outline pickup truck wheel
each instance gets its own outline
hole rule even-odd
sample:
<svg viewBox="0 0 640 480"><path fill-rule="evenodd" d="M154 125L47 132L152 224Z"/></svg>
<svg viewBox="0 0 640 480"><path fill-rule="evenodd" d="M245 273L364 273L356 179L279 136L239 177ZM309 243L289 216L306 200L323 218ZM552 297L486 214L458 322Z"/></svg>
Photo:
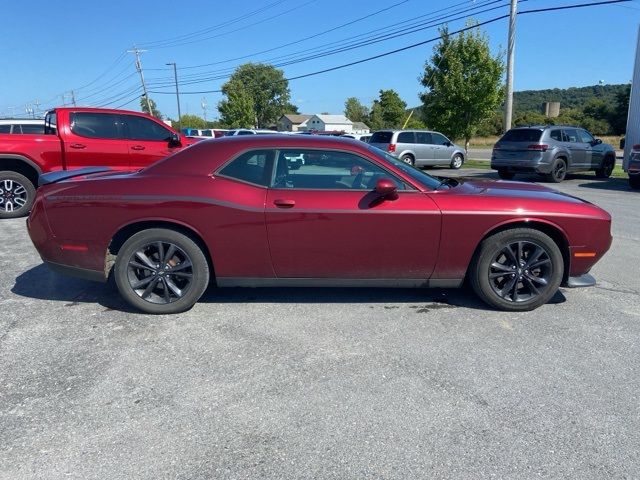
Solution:
<svg viewBox="0 0 640 480"><path fill-rule="evenodd" d="M5 218L15 218L28 215L34 200L36 191L34 186L28 178L16 172L10 171L0 171L0 219Z"/></svg>
<svg viewBox="0 0 640 480"><path fill-rule="evenodd" d="M561 158L557 158L554 162L550 173L546 175L546 178L549 182L558 183L562 182L565 178L567 173L567 165L565 160Z"/></svg>
<svg viewBox="0 0 640 480"><path fill-rule="evenodd" d="M611 157L606 157L603 161L602 167L595 170L595 174L597 178L609 178L614 170L615 163L615 159Z"/></svg>
<svg viewBox="0 0 640 480"><path fill-rule="evenodd" d="M207 260L201 248L187 236L173 230L156 228L141 231L129 238L124 244L118 253L114 269L114 276L119 292L130 305L147 313L166 314L182 312L192 307L204 293L209 281L209 268Z"/></svg>
<svg viewBox="0 0 640 480"><path fill-rule="evenodd" d="M483 241L478 252L474 258L469 271L469 280L474 290L483 301L496 308L509 311L525 311L532 310L548 302L557 291L563 278L564 268L563 258L558 246L549 236L537 230L525 228L516 228L494 234Z"/></svg>

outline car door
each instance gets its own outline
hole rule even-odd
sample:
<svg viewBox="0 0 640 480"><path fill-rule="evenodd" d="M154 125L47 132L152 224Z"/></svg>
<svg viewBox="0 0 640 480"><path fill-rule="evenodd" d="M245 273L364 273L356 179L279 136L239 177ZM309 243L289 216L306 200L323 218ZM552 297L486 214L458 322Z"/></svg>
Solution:
<svg viewBox="0 0 640 480"><path fill-rule="evenodd" d="M587 145L583 142L581 137L578 132L578 129L567 128L563 130L565 143L564 144L571 154L571 158L568 166L569 170L581 170L590 168L590 163L587 165ZM590 145L588 145L589 149Z"/></svg>
<svg viewBox="0 0 640 480"><path fill-rule="evenodd" d="M430 197L410 187L371 159L353 153L334 150L304 150L295 151L281 150L277 156L275 172L266 200L266 222L272 261L277 277L301 279L428 279L434 269L439 247L441 215L439 210ZM373 190L379 178L390 178L398 185L397 198L384 199ZM314 156L315 162L306 162L297 169L291 169L286 158L297 155Z"/></svg>
<svg viewBox="0 0 640 480"><path fill-rule="evenodd" d="M69 112L69 128L65 130L64 141L65 162L67 170L89 166L104 166L124 170L129 169L130 165L126 141L123 139L122 126L118 115L109 113L87 112L81 111L77 112Z"/></svg>
<svg viewBox="0 0 640 480"><path fill-rule="evenodd" d="M440 164L446 164L450 163L453 151L453 147L451 146L451 142L443 135L434 131L432 134L432 138L434 157L435 163Z"/></svg>
<svg viewBox="0 0 640 480"><path fill-rule="evenodd" d="M420 158L420 162L416 162L416 164L429 165L433 163L434 155L432 137L430 132L423 132L419 131L415 132L416 138L416 149Z"/></svg>
<svg viewBox="0 0 640 480"><path fill-rule="evenodd" d="M127 145L130 158L130 164L132 169L139 169L168 156L183 147L178 144L172 144L170 142L173 132L159 123L149 118L133 115L122 115L122 120L127 139Z"/></svg>
<svg viewBox="0 0 640 480"><path fill-rule="evenodd" d="M585 163L593 169L597 169L602 166L604 150L602 146L596 144L596 140L590 133L583 129L579 129L578 132L581 137L583 144L587 145Z"/></svg>

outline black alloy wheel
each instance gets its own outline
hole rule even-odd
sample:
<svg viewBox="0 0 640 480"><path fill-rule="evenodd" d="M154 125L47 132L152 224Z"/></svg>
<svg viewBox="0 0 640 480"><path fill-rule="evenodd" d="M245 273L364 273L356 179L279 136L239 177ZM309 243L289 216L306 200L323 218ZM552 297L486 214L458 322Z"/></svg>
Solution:
<svg viewBox="0 0 640 480"><path fill-rule="evenodd" d="M555 183L559 183L563 181L566 177L567 173L567 165L565 160L561 158L557 158L554 163L551 171L546 177L548 181Z"/></svg>
<svg viewBox="0 0 640 480"><path fill-rule="evenodd" d="M0 174L0 218L14 218L24 216L29 213L35 197L35 189L32 183L24 176L16 172L8 171L2 171Z"/></svg>
<svg viewBox="0 0 640 480"><path fill-rule="evenodd" d="M562 255L556 243L544 233L531 229L515 229L497 233L483 242L470 271L471 284L478 295L488 304L503 310L518 311L531 310L549 301L560 286L564 271L564 265Z"/></svg>
<svg viewBox="0 0 640 480"><path fill-rule="evenodd" d="M603 161L602 167L596 170L595 173L597 178L601 178L605 179L610 177L613 172L615 165L615 159L610 157L606 157Z"/></svg>
<svg viewBox="0 0 640 480"><path fill-rule="evenodd" d="M115 267L115 280L121 294L132 306L149 313L174 313L186 310L192 307L204 292L209 280L209 270L207 261L200 247L188 237L175 231L162 229L151 229L140 232L129 239L123 246L118 254Z"/></svg>

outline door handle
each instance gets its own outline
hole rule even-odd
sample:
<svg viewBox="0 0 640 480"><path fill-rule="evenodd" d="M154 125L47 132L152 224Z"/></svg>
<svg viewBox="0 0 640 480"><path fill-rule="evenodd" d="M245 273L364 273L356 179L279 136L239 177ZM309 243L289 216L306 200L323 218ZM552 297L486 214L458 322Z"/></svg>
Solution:
<svg viewBox="0 0 640 480"><path fill-rule="evenodd" d="M295 206L295 200L285 199L275 199L273 203L278 207L281 208L291 208Z"/></svg>
<svg viewBox="0 0 640 480"><path fill-rule="evenodd" d="M145 148L145 147L141 145L135 145L130 148L133 150L137 150L135 151L144 150Z"/></svg>
<svg viewBox="0 0 640 480"><path fill-rule="evenodd" d="M75 144L69 144L70 148L78 149L82 149L86 148L86 145L77 143L73 143Z"/></svg>

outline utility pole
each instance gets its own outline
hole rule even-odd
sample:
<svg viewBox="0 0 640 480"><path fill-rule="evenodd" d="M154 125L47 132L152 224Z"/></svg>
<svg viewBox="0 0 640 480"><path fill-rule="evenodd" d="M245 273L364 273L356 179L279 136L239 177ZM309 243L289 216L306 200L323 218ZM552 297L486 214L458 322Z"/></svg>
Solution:
<svg viewBox="0 0 640 480"><path fill-rule="evenodd" d="M35 106L35 113L37 114L39 110L40 103L38 99L36 99L33 103Z"/></svg>
<svg viewBox="0 0 640 480"><path fill-rule="evenodd" d="M135 47L131 50L127 50L128 53L134 53L136 57L135 65L138 72L140 74L144 97L145 97L148 109L150 115L152 115L151 103L149 97L147 93L146 85L144 79L143 72L140 59L140 54L147 50L141 50Z"/></svg>
<svg viewBox="0 0 640 480"><path fill-rule="evenodd" d="M178 86L177 67L176 63L174 62L169 62L171 63L166 63L166 65L173 65L175 83L176 95L177 100L178 118L178 126L177 130L180 130L181 126L181 116L180 103Z"/></svg>
<svg viewBox="0 0 640 480"><path fill-rule="evenodd" d="M518 0L511 0L510 17L509 25L508 44L507 70L506 85L506 98L505 105L504 128L505 133L511 128L513 111L513 81L514 59L515 37L517 10L517 6Z"/></svg>
<svg viewBox="0 0 640 480"><path fill-rule="evenodd" d="M75 94L73 90L70 91L70 92L72 103L75 108L76 105L76 101Z"/></svg>
<svg viewBox="0 0 640 480"><path fill-rule="evenodd" d="M63 94L61 94L62 104L63 107L67 106L66 105L65 100L66 102L65 98L65 95Z"/></svg>
<svg viewBox="0 0 640 480"><path fill-rule="evenodd" d="M205 97L202 97L201 101L201 105L203 112L203 117L206 123L207 117L207 109L208 105Z"/></svg>

